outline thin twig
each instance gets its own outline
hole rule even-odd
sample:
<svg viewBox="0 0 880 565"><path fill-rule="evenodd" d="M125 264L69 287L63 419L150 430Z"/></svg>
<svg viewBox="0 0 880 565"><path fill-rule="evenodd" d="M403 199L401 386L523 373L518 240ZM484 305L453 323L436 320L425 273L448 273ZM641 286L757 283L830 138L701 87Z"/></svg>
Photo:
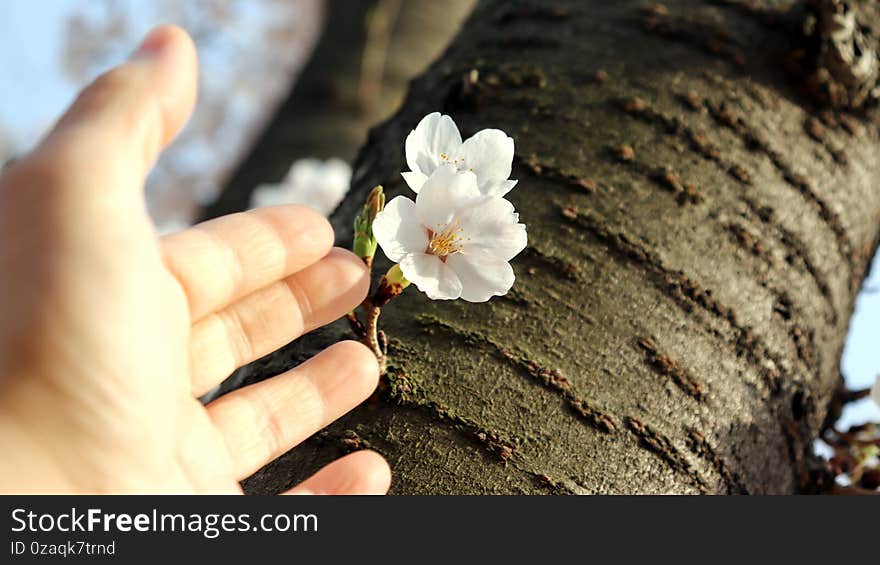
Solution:
<svg viewBox="0 0 880 565"><path fill-rule="evenodd" d="M854 402L870 396L871 390L870 388L863 388L865 389L847 390L843 391L840 395L840 399L843 404L846 404Z"/></svg>
<svg viewBox="0 0 880 565"><path fill-rule="evenodd" d="M374 304L369 298L363 302L362 306L365 311L365 333L363 341L374 353L378 361L380 375L384 375L387 368L387 356L379 337L378 320L382 309Z"/></svg>

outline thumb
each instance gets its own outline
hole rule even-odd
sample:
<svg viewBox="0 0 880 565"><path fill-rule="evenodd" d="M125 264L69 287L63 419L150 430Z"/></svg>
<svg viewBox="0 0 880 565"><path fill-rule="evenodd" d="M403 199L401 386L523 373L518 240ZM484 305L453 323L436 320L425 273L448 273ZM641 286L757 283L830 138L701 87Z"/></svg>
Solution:
<svg viewBox="0 0 880 565"><path fill-rule="evenodd" d="M190 115L196 99L197 81L197 61L195 47L186 32L176 26L160 26L149 33L127 62L103 74L84 90L30 157L49 166L60 167L58 174L66 180L65 184L78 180L88 192L107 195L111 190L139 194L146 176L161 151L178 133Z"/></svg>

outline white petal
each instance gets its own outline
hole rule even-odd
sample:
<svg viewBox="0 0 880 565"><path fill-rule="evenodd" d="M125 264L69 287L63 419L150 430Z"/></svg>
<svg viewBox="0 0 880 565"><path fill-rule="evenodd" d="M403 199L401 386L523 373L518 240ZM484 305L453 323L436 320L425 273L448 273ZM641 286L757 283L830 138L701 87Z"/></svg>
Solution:
<svg viewBox="0 0 880 565"><path fill-rule="evenodd" d="M464 243L464 250L476 253L482 251L507 262L524 249L527 243L526 225L518 223L518 215L509 201L499 197L485 197L467 209L459 211L457 218L463 231Z"/></svg>
<svg viewBox="0 0 880 565"><path fill-rule="evenodd" d="M428 177L423 173L416 171L411 171L409 172L402 172L401 174L407 184L414 192L418 194Z"/></svg>
<svg viewBox="0 0 880 565"><path fill-rule="evenodd" d="M412 172L420 172L429 176L440 165L445 162L442 155L446 155L450 159L459 152L462 143L461 136L457 127L451 117L435 112L424 117L417 126L407 137L405 144L405 150L407 163Z"/></svg>
<svg viewBox="0 0 880 565"><path fill-rule="evenodd" d="M431 299L437 300L456 299L461 295L462 289L461 282L453 270L436 255L418 253L405 256L400 262L400 267L405 277L414 284Z"/></svg>
<svg viewBox="0 0 880 565"><path fill-rule="evenodd" d="M481 253L470 255L460 253L451 255L447 259L447 265L455 272L461 283L461 298L469 302L485 302L493 296L500 296L506 294L512 286L515 280L515 276L513 270L508 262L486 253Z"/></svg>
<svg viewBox="0 0 880 565"><path fill-rule="evenodd" d="M422 253L428 247L428 239L427 234L419 221L416 211L416 204L411 200L401 195L391 200L373 221L372 230L377 241L385 254L391 261L400 262L405 255L412 253Z"/></svg>
<svg viewBox="0 0 880 565"><path fill-rule="evenodd" d="M514 153L514 140L499 129L485 129L478 132L464 142L458 155L464 161L463 166L459 164L460 168L474 172L477 176L479 185L481 189L498 184L508 179L511 173ZM484 194L488 194L484 189Z"/></svg>
<svg viewBox="0 0 880 565"><path fill-rule="evenodd" d="M475 175L467 172L456 172L456 168L451 165L444 165L436 170L423 185L416 199L417 211L423 225L434 231L442 229L453 220L458 210L471 206L481 198Z"/></svg>
<svg viewBox="0 0 880 565"><path fill-rule="evenodd" d="M491 181L480 186L482 194L489 196L504 196L517 184L518 180L505 180L501 181Z"/></svg>

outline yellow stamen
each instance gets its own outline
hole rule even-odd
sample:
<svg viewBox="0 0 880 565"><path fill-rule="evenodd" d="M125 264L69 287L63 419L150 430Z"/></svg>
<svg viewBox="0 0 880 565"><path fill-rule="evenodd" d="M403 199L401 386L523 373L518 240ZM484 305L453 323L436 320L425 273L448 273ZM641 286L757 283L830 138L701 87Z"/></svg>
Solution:
<svg viewBox="0 0 880 565"><path fill-rule="evenodd" d="M462 230L457 224L449 225L443 224L438 231L432 232L429 241L428 252L443 258L449 255L462 251L462 243L465 238Z"/></svg>
<svg viewBox="0 0 880 565"><path fill-rule="evenodd" d="M446 152L442 152L439 154L442 161L456 165L460 169L465 166L465 162L462 157L458 157L453 160Z"/></svg>

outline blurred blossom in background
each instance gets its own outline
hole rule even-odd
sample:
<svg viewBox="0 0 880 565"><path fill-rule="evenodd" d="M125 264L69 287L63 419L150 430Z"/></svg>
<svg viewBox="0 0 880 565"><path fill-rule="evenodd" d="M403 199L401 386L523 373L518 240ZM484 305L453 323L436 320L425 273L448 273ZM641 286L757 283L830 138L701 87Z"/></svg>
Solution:
<svg viewBox="0 0 880 565"><path fill-rule="evenodd" d="M100 73L124 60L147 32L157 24L171 22L185 28L196 42L200 62L199 95L195 113L183 132L157 164L147 183L147 205L161 233L191 225L201 206L213 200L243 154L289 89L308 57L320 31L324 3L319 0L48 0L40 2L6 2L0 24L0 164L30 149L81 88Z"/></svg>
<svg viewBox="0 0 880 565"><path fill-rule="evenodd" d="M39 2L6 2L0 24L0 164L29 150L80 89L102 71L122 61L155 24L171 22L186 28L197 44L201 66L199 101L189 125L158 163L147 184L147 205L161 233L190 226L202 206L212 201L285 95L311 53L321 26L324 4L321 0L46 0ZM346 162L305 159L295 162L286 178L277 185L262 185L253 196L252 206L293 202L307 204L329 215L347 191L351 172ZM880 371L880 260L875 258L872 274L858 300L841 366L850 389L869 388ZM839 428L869 421L880 421L880 409L867 398L846 407Z"/></svg>
<svg viewBox="0 0 880 565"><path fill-rule="evenodd" d="M285 204L301 204L310 206L328 217L333 212L348 191L352 173L351 167L343 160L334 158L324 161L313 158L296 160L285 178L279 184L266 184L258 186L252 196L251 204L252 208Z"/></svg>

